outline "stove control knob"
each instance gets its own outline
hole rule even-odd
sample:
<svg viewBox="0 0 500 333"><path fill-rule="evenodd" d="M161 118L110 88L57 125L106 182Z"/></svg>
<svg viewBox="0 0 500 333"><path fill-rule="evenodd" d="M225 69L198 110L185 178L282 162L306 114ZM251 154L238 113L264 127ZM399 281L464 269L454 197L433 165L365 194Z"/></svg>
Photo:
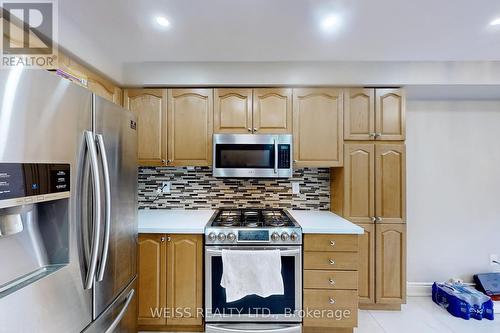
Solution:
<svg viewBox="0 0 500 333"><path fill-rule="evenodd" d="M289 234L287 232L283 232L281 235L281 239L284 241L287 241L289 238Z"/></svg>
<svg viewBox="0 0 500 333"><path fill-rule="evenodd" d="M290 238L292 241L296 241L298 238L298 234L294 232L292 232L290 236Z"/></svg>
<svg viewBox="0 0 500 333"><path fill-rule="evenodd" d="M213 242L214 241L216 241L217 237L217 235L213 232L212 232L208 235L208 239Z"/></svg>
<svg viewBox="0 0 500 333"><path fill-rule="evenodd" d="M236 239L236 235L234 233L230 233L227 235L227 239L231 242L234 242Z"/></svg>
<svg viewBox="0 0 500 333"><path fill-rule="evenodd" d="M227 236L223 233L219 233L218 236L218 240L221 242L225 241L226 237Z"/></svg>
<svg viewBox="0 0 500 333"><path fill-rule="evenodd" d="M279 234L276 232L274 232L271 236L272 241L278 241L280 238Z"/></svg>

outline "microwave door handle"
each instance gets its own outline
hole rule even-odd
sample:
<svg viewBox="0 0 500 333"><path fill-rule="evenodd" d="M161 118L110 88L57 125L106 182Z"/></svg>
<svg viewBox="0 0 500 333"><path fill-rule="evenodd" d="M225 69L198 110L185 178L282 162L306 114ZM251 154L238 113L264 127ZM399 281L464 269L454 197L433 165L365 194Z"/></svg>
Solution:
<svg viewBox="0 0 500 333"><path fill-rule="evenodd" d="M104 231L103 248L101 257L100 262L100 266L98 270L97 279L98 282L102 281L104 277L104 274L108 257L110 236L111 212L111 191L109 169L106 151L103 137L101 134L97 134L97 139L99 151L101 156L101 160L103 171L104 180L105 202L105 212Z"/></svg>
<svg viewBox="0 0 500 333"><path fill-rule="evenodd" d="M278 172L278 143L276 138L274 138L274 157L275 155L274 162L274 173L277 174Z"/></svg>
<svg viewBox="0 0 500 333"><path fill-rule="evenodd" d="M90 159L90 164L92 184L93 194L93 213L94 211L91 244L90 262L87 274L86 276L84 288L89 289L92 287L94 279L97 264L99 248L99 238L101 219L101 208L100 185L99 171L98 167L96 143L95 142L93 133L90 131L85 131L85 140Z"/></svg>

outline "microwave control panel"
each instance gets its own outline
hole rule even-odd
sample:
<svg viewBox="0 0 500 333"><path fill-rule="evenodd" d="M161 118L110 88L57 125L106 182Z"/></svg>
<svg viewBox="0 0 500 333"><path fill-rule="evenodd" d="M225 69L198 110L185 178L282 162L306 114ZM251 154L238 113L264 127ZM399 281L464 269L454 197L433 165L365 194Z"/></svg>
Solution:
<svg viewBox="0 0 500 333"><path fill-rule="evenodd" d="M278 147L278 168L281 169L289 169L291 166L290 145L288 144L279 144Z"/></svg>

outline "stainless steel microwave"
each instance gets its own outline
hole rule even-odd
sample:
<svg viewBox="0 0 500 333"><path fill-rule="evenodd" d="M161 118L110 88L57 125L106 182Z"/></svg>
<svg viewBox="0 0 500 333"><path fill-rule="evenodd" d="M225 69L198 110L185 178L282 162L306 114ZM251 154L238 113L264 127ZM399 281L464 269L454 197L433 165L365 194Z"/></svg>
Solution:
<svg viewBox="0 0 500 333"><path fill-rule="evenodd" d="M278 135L254 134L214 134L213 141L213 177L220 177L270 178L287 178L291 177L293 172L292 163L293 154L292 147L292 135L288 134Z"/></svg>

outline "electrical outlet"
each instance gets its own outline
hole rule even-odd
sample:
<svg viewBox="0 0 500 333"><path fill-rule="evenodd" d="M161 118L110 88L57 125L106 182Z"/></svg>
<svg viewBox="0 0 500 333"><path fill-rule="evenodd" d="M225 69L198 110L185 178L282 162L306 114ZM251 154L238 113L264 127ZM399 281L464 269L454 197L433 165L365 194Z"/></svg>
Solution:
<svg viewBox="0 0 500 333"><path fill-rule="evenodd" d="M171 182L169 181L166 181L162 182L162 193L166 193L167 194L171 192Z"/></svg>
<svg viewBox="0 0 500 333"><path fill-rule="evenodd" d="M292 182L292 194L300 194L300 183L298 182Z"/></svg>
<svg viewBox="0 0 500 333"><path fill-rule="evenodd" d="M498 255L496 254L490 254L490 265L493 266L500 268L500 264L499 264L500 262L498 258Z"/></svg>

